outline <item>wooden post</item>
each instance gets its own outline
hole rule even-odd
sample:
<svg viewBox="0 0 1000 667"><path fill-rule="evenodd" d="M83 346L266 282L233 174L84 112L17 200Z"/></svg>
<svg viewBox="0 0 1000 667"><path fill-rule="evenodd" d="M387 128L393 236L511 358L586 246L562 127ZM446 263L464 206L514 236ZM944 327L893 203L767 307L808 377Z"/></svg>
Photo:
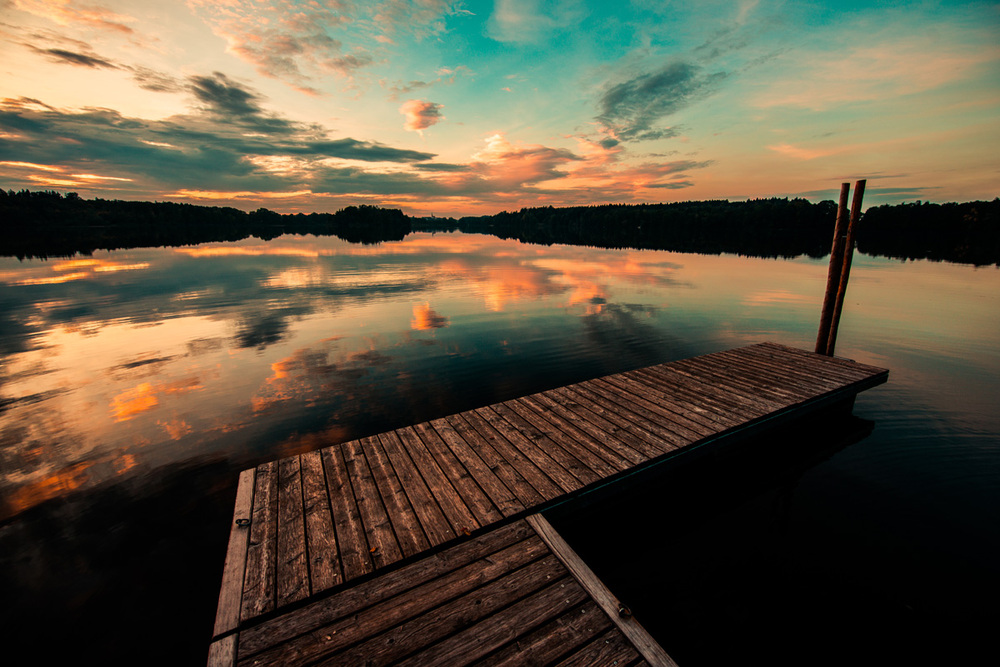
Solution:
<svg viewBox="0 0 1000 667"><path fill-rule="evenodd" d="M833 356L841 316L850 274L854 251L856 230L861 211L862 201L866 183L866 179L856 181L852 202L850 218L845 241L841 272L825 354L829 356Z"/></svg>
<svg viewBox="0 0 1000 667"><path fill-rule="evenodd" d="M850 187L850 183L842 183L838 209L832 245L828 276L815 351L818 354L826 354L833 316L833 311L837 291L839 287L844 252L844 244L848 220L847 209L847 203Z"/></svg>

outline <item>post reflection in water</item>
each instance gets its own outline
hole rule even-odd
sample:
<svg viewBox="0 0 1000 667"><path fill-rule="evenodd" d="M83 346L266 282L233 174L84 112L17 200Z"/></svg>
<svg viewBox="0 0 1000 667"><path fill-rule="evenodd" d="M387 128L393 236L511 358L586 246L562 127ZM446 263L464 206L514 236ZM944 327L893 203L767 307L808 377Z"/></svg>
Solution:
<svg viewBox="0 0 1000 667"><path fill-rule="evenodd" d="M71 260L0 261L0 539L7 626L27 638L58 622L86 648L122 657L143 644L140 629L165 624L184 638L171 655L181 661L201 657L211 624L237 472L260 462L587 378L767 339L811 349L826 273L825 260L776 260L562 246L531 246L484 235L412 234L402 241L362 247L331 237L286 237L186 247L105 252ZM841 355L893 369L889 394L946 414L961 413L977 434L997 434L997 418L982 405L982 391L996 392L998 271L943 264L897 262L858 257L841 332ZM937 396L921 386L929 378L942 379L954 389ZM870 400L876 422L899 416L874 398ZM112 624L124 635L110 640Z"/></svg>

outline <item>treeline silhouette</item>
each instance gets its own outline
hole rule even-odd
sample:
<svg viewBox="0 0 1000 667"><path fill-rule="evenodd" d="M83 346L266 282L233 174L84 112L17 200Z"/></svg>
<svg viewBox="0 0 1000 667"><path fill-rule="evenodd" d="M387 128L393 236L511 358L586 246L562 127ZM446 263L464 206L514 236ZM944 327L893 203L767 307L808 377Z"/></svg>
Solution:
<svg viewBox="0 0 1000 667"><path fill-rule="evenodd" d="M865 213L858 231L858 249L867 254L902 259L930 259L978 265L1000 265L1000 197L990 201L936 204L921 202L873 207Z"/></svg>
<svg viewBox="0 0 1000 667"><path fill-rule="evenodd" d="M483 217L459 219L457 227L463 231L489 233L500 237L541 244L561 243L612 248L661 249L708 254L730 253L763 257L823 256L828 253L837 209L835 202L826 201L815 204L803 199L772 198L738 202L715 200L662 204L612 205L560 208L530 208Z"/></svg>
<svg viewBox="0 0 1000 667"><path fill-rule="evenodd" d="M559 243L610 248L659 249L710 254L729 253L762 257L825 256L829 251L837 208L832 200L813 204L804 199L773 198L736 202L718 200L655 204L528 208L487 216L455 218L409 218L398 210L365 205L348 207L332 214L320 213L284 215L263 208L247 213L231 207L215 207L166 202L143 202L80 198L76 193L0 191L0 254L22 258L62 257L120 248L187 245L216 241L235 241L252 236L266 240L285 234L334 235L351 242L372 243L402 239L412 231L455 231L488 234L535 244ZM873 207L864 214L858 232L858 248L864 253L902 259L932 259L980 265L1000 264L1000 198L959 204L916 203Z"/></svg>
<svg viewBox="0 0 1000 667"><path fill-rule="evenodd" d="M351 242L370 243L403 239L410 230L409 219L399 210L365 205L348 207L333 214L321 213L282 215L264 208L249 213L230 207L197 206L185 203L84 199L72 192L65 196L53 191L6 191L0 190L0 254L22 258L62 257L77 254L90 255L93 251L141 247L176 246L222 241L236 241L252 236L266 240L285 234L334 235Z"/></svg>

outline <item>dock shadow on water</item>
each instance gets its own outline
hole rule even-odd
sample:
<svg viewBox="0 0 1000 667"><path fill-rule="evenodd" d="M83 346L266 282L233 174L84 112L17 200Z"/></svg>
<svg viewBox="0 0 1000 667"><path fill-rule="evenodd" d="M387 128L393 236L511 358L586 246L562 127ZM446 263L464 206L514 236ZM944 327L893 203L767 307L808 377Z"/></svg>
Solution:
<svg viewBox="0 0 1000 667"><path fill-rule="evenodd" d="M979 664L975 656L984 655L989 613L980 604L956 605L957 591L941 593L929 582L921 585L921 571L902 558L898 563L885 563L886 553L900 547L874 537L867 552L847 523L850 510L839 516L816 502L823 491L811 472L848 448L864 448L876 424L841 410L839 414L805 418L708 455L683 457L665 463L641 478L612 485L546 512L546 517L678 664L687 667L712 667L741 664L786 666ZM883 577L886 568L903 568L892 577ZM910 583L905 590L898 588L899 578Z"/></svg>

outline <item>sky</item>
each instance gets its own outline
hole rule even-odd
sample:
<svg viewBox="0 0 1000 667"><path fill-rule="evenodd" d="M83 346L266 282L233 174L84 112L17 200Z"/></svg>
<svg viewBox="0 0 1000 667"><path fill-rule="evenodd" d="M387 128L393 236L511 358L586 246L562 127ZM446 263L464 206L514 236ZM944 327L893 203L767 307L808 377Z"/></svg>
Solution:
<svg viewBox="0 0 1000 667"><path fill-rule="evenodd" d="M942 202L995 198L1000 190L1000 2L790 2L763 0L679 2L664 0L497 0L493 2L434 0L0 0L0 188L77 192L84 197L185 202L284 212L330 212L359 203L399 208L411 215L462 216L532 207L770 197L836 198L840 183L867 178L865 206L918 200Z"/></svg>

